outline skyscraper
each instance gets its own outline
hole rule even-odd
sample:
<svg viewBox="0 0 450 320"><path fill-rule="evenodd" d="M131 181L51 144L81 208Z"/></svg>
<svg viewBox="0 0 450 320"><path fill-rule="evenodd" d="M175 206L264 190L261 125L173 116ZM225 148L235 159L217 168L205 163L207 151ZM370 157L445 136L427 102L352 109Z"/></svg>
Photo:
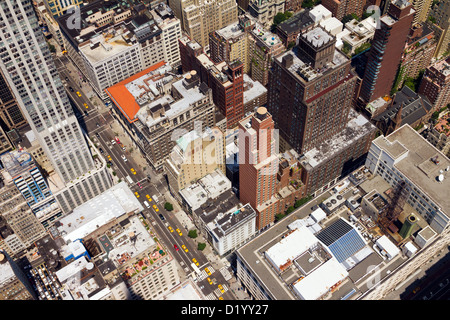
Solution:
<svg viewBox="0 0 450 320"><path fill-rule="evenodd" d="M411 26L415 11L410 3L406 0L394 0L390 5L387 14L380 17L380 27L376 29L364 75L360 91L360 96L361 102L366 104L376 99L390 94L396 74Z"/></svg>
<svg viewBox="0 0 450 320"><path fill-rule="evenodd" d="M350 60L339 51L335 49L336 38L321 27L317 27L300 35L298 46L276 57L270 72L267 109L271 114L280 132L280 151L289 150L288 143L297 153L302 154L339 132L346 126L351 102L349 98L353 95L356 79L351 70Z"/></svg>
<svg viewBox="0 0 450 320"><path fill-rule="evenodd" d="M0 68L0 121L4 121L3 122L6 128L10 130L19 128L27 123L17 103L17 101L8 84L5 80L5 78Z"/></svg>
<svg viewBox="0 0 450 320"><path fill-rule="evenodd" d="M239 122L239 165L240 201L244 204L249 203L257 212L257 229L261 229L273 223L275 215L278 213L278 207L279 203L275 196L276 192L278 164L279 164L277 151L274 127L274 122L271 115L265 107L260 107L254 114L244 119Z"/></svg>
<svg viewBox="0 0 450 320"><path fill-rule="evenodd" d="M0 15L2 23L0 27L0 67L15 96L22 111L59 177L67 188L70 183L71 190L66 195L77 193L84 200L102 192L111 185L111 180L107 176L105 166L94 160L73 111L42 32L40 28L30 0L7 0L0 3ZM95 181L89 184L84 182L88 177ZM76 200L76 205L83 203Z"/></svg>

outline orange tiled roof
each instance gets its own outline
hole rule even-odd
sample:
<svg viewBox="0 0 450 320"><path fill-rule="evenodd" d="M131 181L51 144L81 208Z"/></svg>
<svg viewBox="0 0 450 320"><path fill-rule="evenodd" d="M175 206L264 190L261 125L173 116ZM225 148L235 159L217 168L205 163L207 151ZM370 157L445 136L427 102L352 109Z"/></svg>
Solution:
<svg viewBox="0 0 450 320"><path fill-rule="evenodd" d="M104 90L113 102L127 119L131 123L137 120L135 117L140 108L132 94L128 90L125 85L143 76L151 71L153 71L161 67L166 64L165 60L158 63L128 78Z"/></svg>

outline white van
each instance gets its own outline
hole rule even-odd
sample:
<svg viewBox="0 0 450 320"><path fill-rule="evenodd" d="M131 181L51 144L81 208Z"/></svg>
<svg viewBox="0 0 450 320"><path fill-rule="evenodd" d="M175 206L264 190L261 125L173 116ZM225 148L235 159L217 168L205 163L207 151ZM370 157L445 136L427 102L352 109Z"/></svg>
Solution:
<svg viewBox="0 0 450 320"><path fill-rule="evenodd" d="M153 195L152 197L156 203L158 203L158 199L156 195Z"/></svg>
<svg viewBox="0 0 450 320"><path fill-rule="evenodd" d="M150 206L148 202L146 201L144 201L144 205L148 208L150 208Z"/></svg>

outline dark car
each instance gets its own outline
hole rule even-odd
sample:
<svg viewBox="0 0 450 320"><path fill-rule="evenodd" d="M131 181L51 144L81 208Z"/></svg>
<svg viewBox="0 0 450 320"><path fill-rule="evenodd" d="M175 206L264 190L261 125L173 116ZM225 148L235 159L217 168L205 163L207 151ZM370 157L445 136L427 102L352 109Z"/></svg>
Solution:
<svg viewBox="0 0 450 320"><path fill-rule="evenodd" d="M69 90L72 92L74 92L74 89L71 87L69 87Z"/></svg>
<svg viewBox="0 0 450 320"><path fill-rule="evenodd" d="M163 221L165 220L164 216L161 214L159 214L160 219Z"/></svg>
<svg viewBox="0 0 450 320"><path fill-rule="evenodd" d="M99 148L100 153L103 154L104 152L102 148Z"/></svg>

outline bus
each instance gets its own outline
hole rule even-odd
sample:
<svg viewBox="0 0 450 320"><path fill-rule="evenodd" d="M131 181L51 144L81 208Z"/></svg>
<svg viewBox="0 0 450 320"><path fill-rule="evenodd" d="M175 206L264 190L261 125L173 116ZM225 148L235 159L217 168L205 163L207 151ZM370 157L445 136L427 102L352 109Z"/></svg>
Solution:
<svg viewBox="0 0 450 320"><path fill-rule="evenodd" d="M201 273L200 269L193 263L191 263L191 265L192 269L197 273L198 277Z"/></svg>

